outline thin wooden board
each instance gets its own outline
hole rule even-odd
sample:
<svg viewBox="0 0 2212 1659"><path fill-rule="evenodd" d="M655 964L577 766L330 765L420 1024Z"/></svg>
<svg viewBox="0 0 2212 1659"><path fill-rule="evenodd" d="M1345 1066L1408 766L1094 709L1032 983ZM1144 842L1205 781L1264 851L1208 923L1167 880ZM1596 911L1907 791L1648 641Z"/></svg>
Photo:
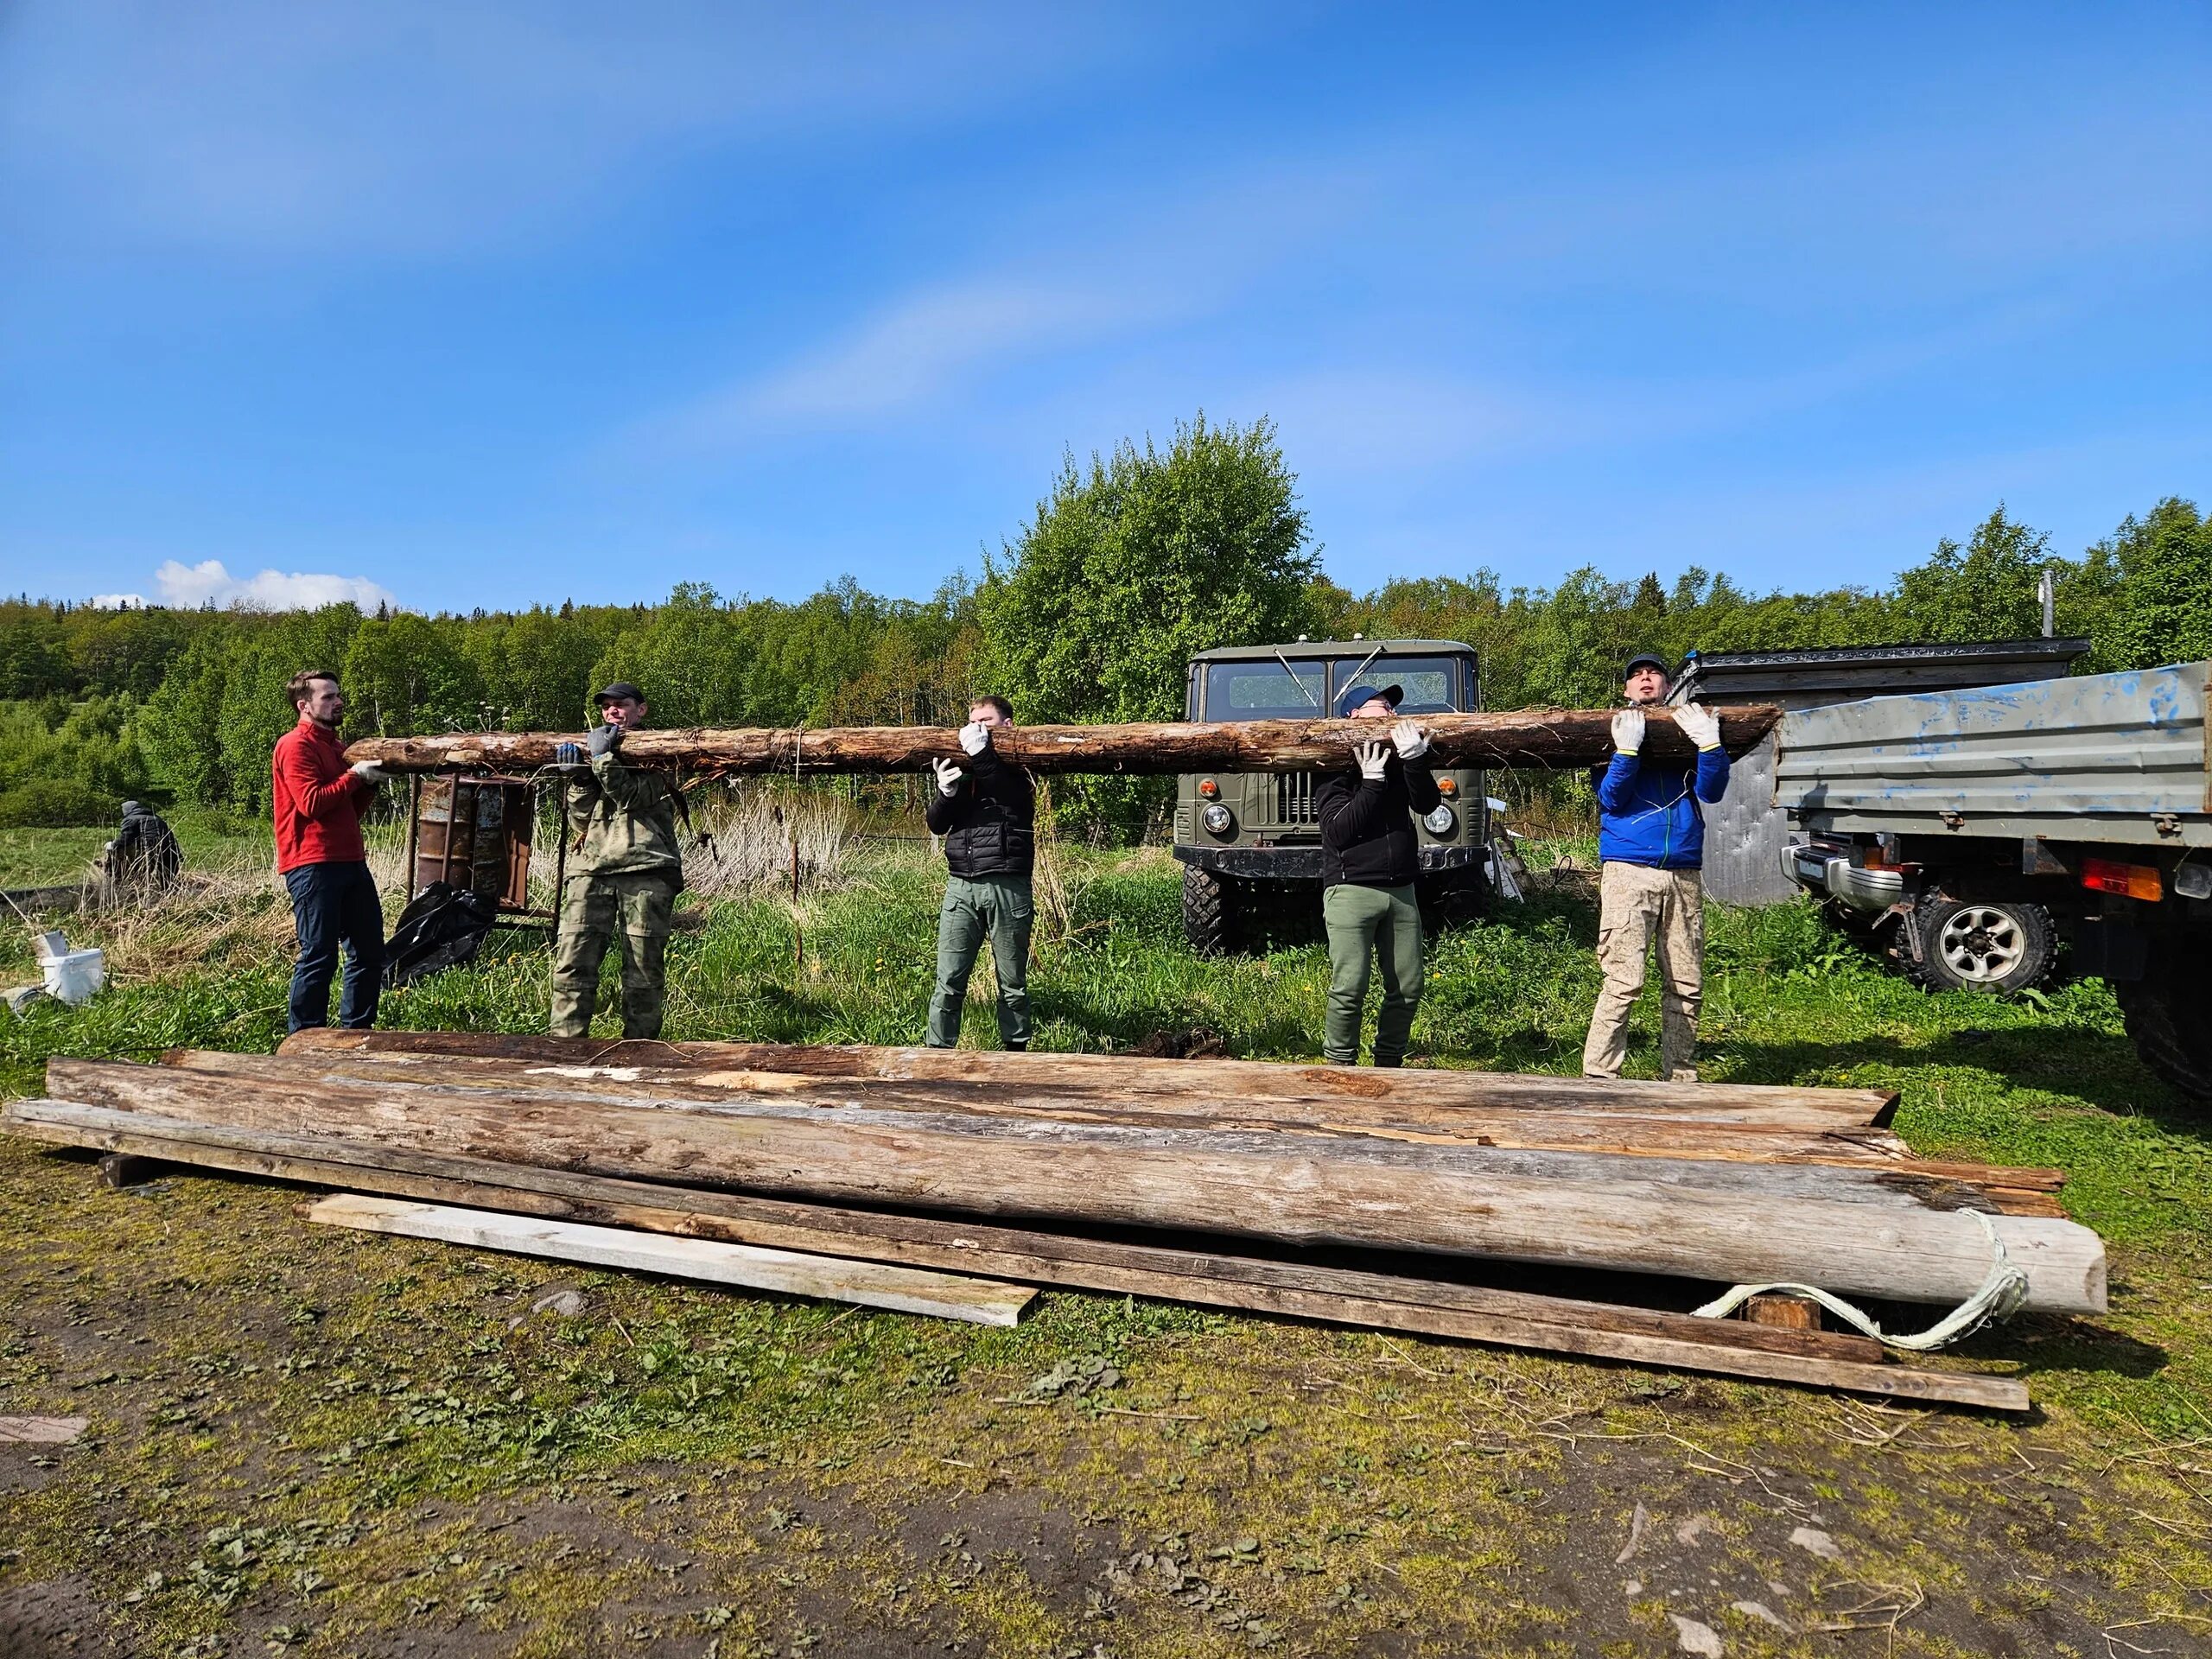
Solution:
<svg viewBox="0 0 2212 1659"><path fill-rule="evenodd" d="M355 1193L340 1193L308 1206L307 1218L318 1224L462 1244L530 1256L626 1269L989 1325L1013 1326L1036 1296L1034 1288L983 1279L767 1248Z"/></svg>
<svg viewBox="0 0 2212 1659"><path fill-rule="evenodd" d="M606 1221L677 1234L800 1247L812 1253L984 1271L996 1277L1707 1373L2013 1412L2030 1408L2026 1386L2014 1378L1886 1363L1879 1344L1844 1333L1789 1332L1645 1309L1358 1271L868 1211L856 1211L500 1164L495 1160L407 1153L314 1137L226 1128L56 1101L17 1101L0 1111L10 1130L56 1144L101 1147L248 1174L562 1217Z"/></svg>
<svg viewBox="0 0 2212 1659"><path fill-rule="evenodd" d="M0 1444L68 1445L81 1438L89 1427L89 1419L79 1416L0 1416Z"/></svg>

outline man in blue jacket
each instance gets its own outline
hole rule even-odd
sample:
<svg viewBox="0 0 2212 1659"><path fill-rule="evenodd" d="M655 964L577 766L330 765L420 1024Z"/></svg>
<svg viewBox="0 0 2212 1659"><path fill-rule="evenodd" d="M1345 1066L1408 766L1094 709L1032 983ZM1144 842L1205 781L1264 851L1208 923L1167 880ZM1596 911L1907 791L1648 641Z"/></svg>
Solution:
<svg viewBox="0 0 2212 1659"><path fill-rule="evenodd" d="M1663 702L1671 684L1665 662L1654 655L1638 654L1626 664L1624 694L1630 706L1614 715L1611 729L1616 753L1599 783L1601 874L1598 956L1605 977L1586 1043L1582 1073L1590 1077L1618 1077L1625 1057L1630 1012L1644 983L1647 957L1656 941L1662 979L1659 1077L1669 1081L1695 1082L1694 1045L1701 995L1703 804L1717 804L1725 793L1730 770L1716 717L1693 702L1674 710L1675 725L1699 748L1694 764L1641 759L1648 709Z"/></svg>

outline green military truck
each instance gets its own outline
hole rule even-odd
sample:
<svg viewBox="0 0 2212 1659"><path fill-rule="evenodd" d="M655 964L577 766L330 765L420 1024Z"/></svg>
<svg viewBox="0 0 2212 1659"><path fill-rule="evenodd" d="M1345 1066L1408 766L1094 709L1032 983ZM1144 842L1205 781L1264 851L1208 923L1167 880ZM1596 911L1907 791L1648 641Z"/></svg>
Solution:
<svg viewBox="0 0 2212 1659"><path fill-rule="evenodd" d="M1173 854L1183 865L1183 918L1193 950L1209 955L1252 943L1276 921L1319 915L1322 858L1314 772L1186 773L1179 779ZM1474 650L1457 641L1408 639L1373 641L1353 639L1216 649L1194 655L1187 671L1186 718L1210 722L1333 718L1337 702L1356 682L1403 687L1402 715L1410 717L1477 710L1480 706L1478 665ZM1476 769L1440 769L1435 773L1444 804L1418 827L1424 913L1435 922L1478 912L1489 892L1489 829L1484 774Z"/></svg>

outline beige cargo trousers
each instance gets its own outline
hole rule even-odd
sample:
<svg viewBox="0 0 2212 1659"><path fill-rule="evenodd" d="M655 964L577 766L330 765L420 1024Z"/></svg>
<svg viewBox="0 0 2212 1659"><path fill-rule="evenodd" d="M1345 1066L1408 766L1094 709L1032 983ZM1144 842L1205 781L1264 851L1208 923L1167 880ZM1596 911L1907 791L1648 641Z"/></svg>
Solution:
<svg viewBox="0 0 2212 1659"><path fill-rule="evenodd" d="M1694 869L1669 870L1609 861L1602 865L1598 957L1604 978L1586 1043L1582 1068L1586 1077L1618 1077L1626 1055L1630 1014L1645 982L1647 957L1656 944L1662 977L1659 1078L1669 1081L1695 1082L1694 1046L1702 990L1702 903L1700 871Z"/></svg>

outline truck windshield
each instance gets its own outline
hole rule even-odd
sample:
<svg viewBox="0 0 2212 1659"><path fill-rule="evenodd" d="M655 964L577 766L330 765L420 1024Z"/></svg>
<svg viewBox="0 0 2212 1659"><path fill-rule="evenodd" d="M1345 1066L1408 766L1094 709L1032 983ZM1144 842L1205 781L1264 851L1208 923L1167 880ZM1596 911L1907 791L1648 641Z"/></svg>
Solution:
<svg viewBox="0 0 2212 1659"><path fill-rule="evenodd" d="M1328 665L1324 661L1294 661L1287 666L1275 660L1212 663L1207 666L1204 717L1211 721L1318 718L1329 711Z"/></svg>
<svg viewBox="0 0 2212 1659"><path fill-rule="evenodd" d="M1357 671L1360 683L1381 688L1395 683L1402 687L1405 695L1399 711L1408 715L1462 712L1462 680L1459 659L1443 657L1395 657L1385 654L1376 658L1361 671L1359 658L1335 663L1332 676L1332 696L1340 697L1353 684L1351 677Z"/></svg>

